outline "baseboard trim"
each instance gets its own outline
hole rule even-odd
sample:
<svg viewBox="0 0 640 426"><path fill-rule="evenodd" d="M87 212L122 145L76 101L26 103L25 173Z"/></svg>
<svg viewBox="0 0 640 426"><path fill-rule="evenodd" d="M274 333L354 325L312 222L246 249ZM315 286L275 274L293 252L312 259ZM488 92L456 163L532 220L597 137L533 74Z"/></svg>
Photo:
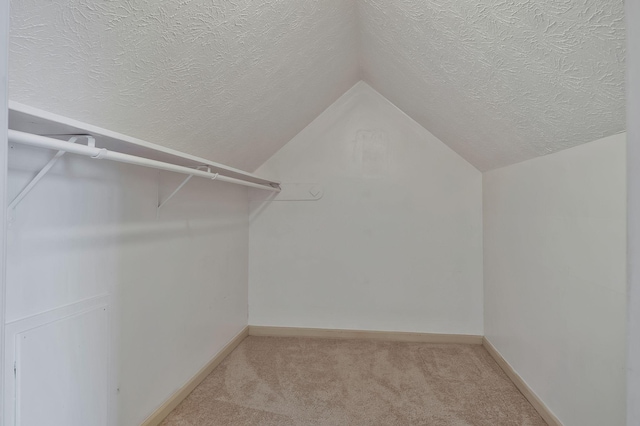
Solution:
<svg viewBox="0 0 640 426"><path fill-rule="evenodd" d="M219 353L144 421L140 426L157 426L248 336L279 337L296 337L367 340L407 342L427 343L468 344L482 345L523 395L546 422L550 426L563 426L560 421L515 371L490 342L484 337L480 335L450 334L406 332L335 329L264 326L250 325L246 327L231 340Z"/></svg>
<svg viewBox="0 0 640 426"><path fill-rule="evenodd" d="M249 336L289 337L325 338L340 339L353 339L408 342L435 343L474 344L480 345L483 341L483 336L479 335L449 334L406 332L333 329L307 328L264 326L249 325Z"/></svg>
<svg viewBox="0 0 640 426"><path fill-rule="evenodd" d="M171 396L153 413L143 422L141 426L157 426L205 379L249 334L249 327L247 326L238 334L208 363L199 371L184 385L175 393Z"/></svg>
<svg viewBox="0 0 640 426"><path fill-rule="evenodd" d="M563 426L559 420L533 391L513 368L502 356L492 344L484 337L482 343L487 351L523 395L546 422L550 426Z"/></svg>

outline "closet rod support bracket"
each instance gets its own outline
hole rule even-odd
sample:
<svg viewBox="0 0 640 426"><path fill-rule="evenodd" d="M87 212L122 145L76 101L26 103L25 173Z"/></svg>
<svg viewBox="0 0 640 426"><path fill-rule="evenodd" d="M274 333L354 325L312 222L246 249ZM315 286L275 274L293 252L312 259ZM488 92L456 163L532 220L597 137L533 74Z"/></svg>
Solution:
<svg viewBox="0 0 640 426"><path fill-rule="evenodd" d="M157 218L159 218L161 208L173 197L186 185L193 176L194 175L188 175L183 181L165 200L161 202L159 192L158 190L158 204L157 208L156 213ZM211 169L210 166L199 166L195 168L198 170L205 170L209 173L211 173ZM215 180L219 175L217 172L210 180Z"/></svg>
<svg viewBox="0 0 640 426"><path fill-rule="evenodd" d="M8 207L9 225L11 227L14 217L15 209L26 196L51 169L65 153L65 151L58 151L36 175L21 191L11 202ZM95 146L95 138L90 135L74 135L67 141L70 143L75 143L81 138L86 138L89 146Z"/></svg>

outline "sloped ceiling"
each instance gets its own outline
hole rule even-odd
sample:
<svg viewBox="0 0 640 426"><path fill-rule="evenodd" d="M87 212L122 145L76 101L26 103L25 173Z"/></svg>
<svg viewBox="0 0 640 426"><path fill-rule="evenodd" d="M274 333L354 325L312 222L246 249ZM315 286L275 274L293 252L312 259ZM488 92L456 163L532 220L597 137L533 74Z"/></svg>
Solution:
<svg viewBox="0 0 640 426"><path fill-rule="evenodd" d="M250 171L256 168L293 137L358 80L357 42L355 6L351 1L335 0L236 0L230 1L192 0L63 0L12 0L11 4L10 99L32 106Z"/></svg>
<svg viewBox="0 0 640 426"><path fill-rule="evenodd" d="M580 144L624 130L624 35L623 0L175 0L63 1L13 0L11 20L10 99L247 170L254 170L361 78L482 171L491 169Z"/></svg>
<svg viewBox="0 0 640 426"><path fill-rule="evenodd" d="M553 152L623 131L625 127L624 61L625 45L623 0L363 0L359 4L361 31L361 61L364 79L397 106L482 171L495 168Z"/></svg>

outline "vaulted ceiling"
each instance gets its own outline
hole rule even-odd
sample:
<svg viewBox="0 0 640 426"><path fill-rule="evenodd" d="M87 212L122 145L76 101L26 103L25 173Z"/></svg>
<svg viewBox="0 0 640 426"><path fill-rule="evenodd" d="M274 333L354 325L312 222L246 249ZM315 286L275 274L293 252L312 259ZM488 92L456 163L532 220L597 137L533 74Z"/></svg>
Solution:
<svg viewBox="0 0 640 426"><path fill-rule="evenodd" d="M65 1L17 0L11 1L10 99L247 170L255 169L361 78L480 170L491 169L584 143L624 130L624 23L623 0L175 0Z"/></svg>
<svg viewBox="0 0 640 426"><path fill-rule="evenodd" d="M624 63L625 43L623 0L365 0L360 3L361 43L361 62L364 79L411 117L481 170L488 170L587 142L622 131L625 127Z"/></svg>

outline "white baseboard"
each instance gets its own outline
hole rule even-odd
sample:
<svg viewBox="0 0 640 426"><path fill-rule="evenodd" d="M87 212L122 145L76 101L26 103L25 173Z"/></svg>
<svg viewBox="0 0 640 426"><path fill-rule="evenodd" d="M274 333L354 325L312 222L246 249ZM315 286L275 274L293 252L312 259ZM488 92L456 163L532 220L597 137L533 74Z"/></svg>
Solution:
<svg viewBox="0 0 640 426"><path fill-rule="evenodd" d="M236 336L205 366L143 422L141 426L158 426L170 412L178 406L247 336L296 337L346 339L354 339L388 341L430 343L468 344L483 345L488 352L533 407L550 426L563 426L559 420L524 381L486 338L479 335L379 331L331 329L287 327L257 326L250 325L246 327Z"/></svg>
<svg viewBox="0 0 640 426"><path fill-rule="evenodd" d="M246 327L238 334L208 363L199 371L192 378L167 400L143 422L141 426L157 426L167 417L169 413L179 405L208 375L249 335L249 327Z"/></svg>
<svg viewBox="0 0 640 426"><path fill-rule="evenodd" d="M482 343L485 348L518 389L540 415L545 420L549 426L563 426L560 421L542 401L516 372L513 368L502 356L492 344L484 337Z"/></svg>
<svg viewBox="0 0 640 426"><path fill-rule="evenodd" d="M332 329L308 328L286 327L261 326L249 325L249 335L254 336L293 337L329 338L338 339L361 339L387 341L410 342L435 343L482 344L484 336L478 335L452 334L424 333L410 332L380 331Z"/></svg>

